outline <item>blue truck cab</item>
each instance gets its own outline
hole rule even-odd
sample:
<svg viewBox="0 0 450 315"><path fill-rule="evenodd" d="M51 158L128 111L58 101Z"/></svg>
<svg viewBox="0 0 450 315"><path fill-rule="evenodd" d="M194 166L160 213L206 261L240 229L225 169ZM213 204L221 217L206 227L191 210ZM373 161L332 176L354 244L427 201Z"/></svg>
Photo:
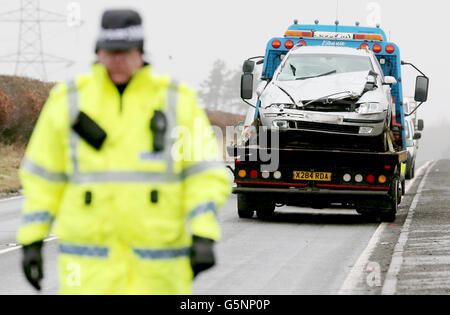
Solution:
<svg viewBox="0 0 450 315"><path fill-rule="evenodd" d="M401 61L399 46L387 40L385 32L380 28L332 25L302 25L295 23L286 30L284 37L274 37L268 41L264 57L249 58L244 63L241 84L241 98L245 101L257 99L254 104L253 131L247 125L243 129L251 132L256 141L248 141L228 147L228 153L235 157L235 186L232 191L238 195L238 215L242 218L251 218L256 210L258 217L266 218L274 212L276 206L284 205L319 208L350 208L384 221L394 221L402 193L402 165L406 160L405 115L403 107L403 99L401 65L408 64ZM361 131L372 130L369 123L358 127L358 114L370 114L372 118L381 113L385 115L389 130L386 150L371 150L363 147L365 141L357 142L361 137ZM350 70L343 70L340 63L336 70L309 76L299 77L299 69L308 68L310 58L297 67L288 62L292 56L319 56L326 61L337 56L336 60L345 54ZM309 146L302 138L283 146L280 141L276 146L265 138L268 127L270 133L277 132L280 140L299 134L297 130L306 131L307 139L320 135L315 142L322 146ZM385 94L389 107L373 112L369 111L374 101L359 101L367 94L376 94ZM427 100L428 78L423 75L417 77L415 101L422 103ZM261 78L254 97L254 58L263 64ZM267 169L263 156L270 152L277 158L277 169ZM344 149L335 146L342 139L353 146ZM358 94L350 90L347 81L356 81L353 86L360 87ZM285 72L289 78L285 83L279 78L286 77ZM336 88L327 92L327 85ZM370 59L370 67L363 63Z"/></svg>

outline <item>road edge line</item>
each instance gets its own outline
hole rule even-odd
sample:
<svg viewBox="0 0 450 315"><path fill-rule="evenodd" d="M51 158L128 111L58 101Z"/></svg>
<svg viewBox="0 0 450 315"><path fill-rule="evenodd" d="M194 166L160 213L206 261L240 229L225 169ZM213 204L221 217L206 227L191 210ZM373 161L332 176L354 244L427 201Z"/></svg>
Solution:
<svg viewBox="0 0 450 315"><path fill-rule="evenodd" d="M370 239L368 244L361 254L345 280L338 293L338 295L351 295L362 277L364 270L368 263L370 257L377 244L381 234L387 225L387 223L380 223L380 224Z"/></svg>
<svg viewBox="0 0 450 315"><path fill-rule="evenodd" d="M3 202L5 202L17 199L24 198L24 196L22 195L18 195L16 196L10 197L2 199L0 199L0 203Z"/></svg>
<svg viewBox="0 0 450 315"><path fill-rule="evenodd" d="M18 245L16 246L2 250L0 250L0 255L5 254L11 252L15 250L21 249L23 247L22 245ZM46 243L57 239L57 237L55 236L51 236L47 238L43 241Z"/></svg>
<svg viewBox="0 0 450 315"><path fill-rule="evenodd" d="M369 262L369 259L373 252L376 246L383 231L387 225L387 223L380 223L380 224L370 239L368 244L361 254L357 260L355 264L346 278L343 284L338 292L338 295L349 295L353 294L358 284L362 278L366 267ZM429 166L433 161L428 161L417 170L417 176L408 184L407 191L411 188L419 176L421 172Z"/></svg>
<svg viewBox="0 0 450 315"><path fill-rule="evenodd" d="M394 295L396 291L397 281L397 277L400 271L401 267L403 263L403 256L404 248L408 239L410 227L419 199L427 178L433 167L438 162L433 162L429 167L422 179L420 183L417 191L410 208L409 208L407 217L403 226L401 230L399 238L395 246L390 265L385 278L381 293L383 295Z"/></svg>

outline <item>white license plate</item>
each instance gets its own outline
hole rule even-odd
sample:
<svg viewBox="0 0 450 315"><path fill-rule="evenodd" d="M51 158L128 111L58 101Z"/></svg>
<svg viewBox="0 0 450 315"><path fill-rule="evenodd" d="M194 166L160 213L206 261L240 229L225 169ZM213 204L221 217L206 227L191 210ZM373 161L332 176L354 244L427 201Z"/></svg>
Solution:
<svg viewBox="0 0 450 315"><path fill-rule="evenodd" d="M332 175L332 173L326 172L320 172L300 171L293 171L293 179L295 180L299 180L320 181L331 181Z"/></svg>
<svg viewBox="0 0 450 315"><path fill-rule="evenodd" d="M323 123L342 124L343 122L343 116L334 115L314 114L308 114L304 117L310 121L319 123Z"/></svg>

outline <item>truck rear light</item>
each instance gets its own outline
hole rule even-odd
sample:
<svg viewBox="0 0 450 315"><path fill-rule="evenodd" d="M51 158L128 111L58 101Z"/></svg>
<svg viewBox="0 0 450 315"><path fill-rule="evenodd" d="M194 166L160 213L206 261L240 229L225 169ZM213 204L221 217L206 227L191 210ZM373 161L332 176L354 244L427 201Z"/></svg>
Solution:
<svg viewBox="0 0 450 315"><path fill-rule="evenodd" d="M258 176L258 172L256 170L252 170L251 172L250 170L250 176L253 178L257 178Z"/></svg>
<svg viewBox="0 0 450 315"><path fill-rule="evenodd" d="M372 48L372 50L376 53L380 53L382 50L382 46L379 44L375 44Z"/></svg>
<svg viewBox="0 0 450 315"><path fill-rule="evenodd" d="M360 49L364 49L368 50L369 49L369 45L367 43L363 43L360 45Z"/></svg>
<svg viewBox="0 0 450 315"><path fill-rule="evenodd" d="M395 51L395 47L391 44L390 44L385 47L385 51L390 54L394 53Z"/></svg>
<svg viewBox="0 0 450 315"><path fill-rule="evenodd" d="M367 178L367 182L370 183L374 183L375 181L375 176L373 175L368 175Z"/></svg>
<svg viewBox="0 0 450 315"><path fill-rule="evenodd" d="M392 168L391 165L386 165L383 167L387 170L390 170Z"/></svg>
<svg viewBox="0 0 450 315"><path fill-rule="evenodd" d="M382 175L381 174L378 178L378 182L382 184L386 183L387 179L386 176Z"/></svg>
<svg viewBox="0 0 450 315"><path fill-rule="evenodd" d="M363 176L361 174L357 174L355 177L355 181L358 183L361 183L363 180Z"/></svg>
<svg viewBox="0 0 450 315"><path fill-rule="evenodd" d="M346 174L343 176L343 180L346 182L350 182L352 178L350 174Z"/></svg>
<svg viewBox="0 0 450 315"><path fill-rule="evenodd" d="M241 169L240 171L239 169L238 176L242 178L246 177L247 173L245 170Z"/></svg>
<svg viewBox="0 0 450 315"><path fill-rule="evenodd" d="M275 173L274 171L274 177L275 179L279 179L283 176L282 175L280 171L276 171Z"/></svg>
<svg viewBox="0 0 450 315"><path fill-rule="evenodd" d="M270 173L266 171L265 171L261 173L261 177L265 179L268 179L270 177Z"/></svg>
<svg viewBox="0 0 450 315"><path fill-rule="evenodd" d="M285 48L290 49L294 47L294 42L291 40L287 40L285 43Z"/></svg>
<svg viewBox="0 0 450 315"><path fill-rule="evenodd" d="M299 41L297 45L300 46L307 46L307 43L305 41L301 40L302 41Z"/></svg>
<svg viewBox="0 0 450 315"><path fill-rule="evenodd" d="M277 49L278 48L282 47L281 46L281 41L276 39L277 40L273 40L272 43L272 47Z"/></svg>

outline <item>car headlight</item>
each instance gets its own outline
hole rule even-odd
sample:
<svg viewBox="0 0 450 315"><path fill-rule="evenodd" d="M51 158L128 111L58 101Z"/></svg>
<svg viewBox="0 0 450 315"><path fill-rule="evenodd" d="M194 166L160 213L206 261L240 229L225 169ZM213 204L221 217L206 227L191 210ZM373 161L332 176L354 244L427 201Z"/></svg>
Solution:
<svg viewBox="0 0 450 315"><path fill-rule="evenodd" d="M278 121L273 121L273 127L276 129L286 129L290 126L289 125L287 121L282 121L276 120Z"/></svg>
<svg viewBox="0 0 450 315"><path fill-rule="evenodd" d="M385 109L383 105L379 103L364 103L360 104L360 107L355 110L358 114L371 114L382 113Z"/></svg>
<svg viewBox="0 0 450 315"><path fill-rule="evenodd" d="M370 127L360 127L359 132L359 134L371 134L374 128Z"/></svg>

